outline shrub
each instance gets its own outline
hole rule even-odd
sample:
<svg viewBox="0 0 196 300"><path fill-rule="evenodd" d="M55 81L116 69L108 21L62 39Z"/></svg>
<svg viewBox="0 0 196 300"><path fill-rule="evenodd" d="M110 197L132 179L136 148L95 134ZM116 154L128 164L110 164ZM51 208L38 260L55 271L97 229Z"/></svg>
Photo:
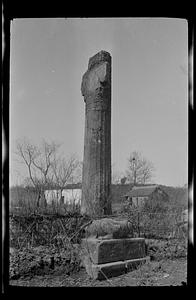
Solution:
<svg viewBox="0 0 196 300"><path fill-rule="evenodd" d="M180 239L163 240L149 239L146 242L148 255L150 256L152 260L158 260L158 261L166 258L169 259L174 259L184 257L188 256L187 255L187 240L185 239L178 240Z"/></svg>
<svg viewBox="0 0 196 300"><path fill-rule="evenodd" d="M82 226L91 219L87 216L82 215L76 211L72 212L68 212L64 215L54 214L42 214L35 215L37 214L27 216L15 215L10 216L10 247L20 248L32 246L46 246L65 247L65 242L68 241L75 243L79 242L82 236Z"/></svg>
<svg viewBox="0 0 196 300"><path fill-rule="evenodd" d="M80 242L83 235L83 228L90 222L90 217L82 215L75 211L67 213L64 215L52 214L54 215L32 215L28 216L14 215L10 216L10 247L11 251L10 256L10 277L17 278L18 276L32 273L35 274L51 271L58 266L58 271L60 270L67 274L74 271L79 270L80 266L79 247Z"/></svg>
<svg viewBox="0 0 196 300"><path fill-rule="evenodd" d="M186 225L179 226L179 220L181 220L182 215L182 211L179 209L174 210L174 207L171 208L168 203L158 200L149 199L142 207L138 207L131 205L128 201L124 203L124 208L123 206L122 214L131 222L136 236L143 236L147 238L170 238L168 237L177 238L183 238L187 237Z"/></svg>

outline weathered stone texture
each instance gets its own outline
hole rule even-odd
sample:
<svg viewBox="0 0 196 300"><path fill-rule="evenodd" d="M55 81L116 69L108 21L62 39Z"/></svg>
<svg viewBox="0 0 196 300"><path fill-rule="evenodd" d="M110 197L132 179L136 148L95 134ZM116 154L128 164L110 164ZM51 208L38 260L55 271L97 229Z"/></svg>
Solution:
<svg viewBox="0 0 196 300"><path fill-rule="evenodd" d="M111 58L110 54L104 51L102 51L90 58L87 72L83 76L81 90L86 105L85 110L85 126L84 149L83 169L82 190L81 212L94 216L102 216L111 214L111 201L110 197L111 191L110 189L111 185Z"/></svg>
<svg viewBox="0 0 196 300"><path fill-rule="evenodd" d="M133 270L139 266L151 260L150 259L147 255L147 257L135 259L129 259L131 260L112 262L104 264L94 264L92 263L86 264L86 270L88 274L91 278L100 280L104 280L111 277L118 276Z"/></svg>
<svg viewBox="0 0 196 300"><path fill-rule="evenodd" d="M111 57L109 53L102 51L89 59L88 70L83 76L81 90L85 103L85 127L82 190L81 212L92 216L94 220L85 230L86 239L82 239L80 256L88 274L95 279L104 279L122 274L130 270L140 264L145 262L149 259L146 255L145 239L141 238L133 238L133 230L127 220L114 219L110 216L112 212L111 209ZM103 218L105 216L109 217Z"/></svg>
<svg viewBox="0 0 196 300"><path fill-rule="evenodd" d="M100 218L102 219L93 220L93 221L90 225L86 227L85 232L85 236L87 237L91 237L105 239L109 239L107 238L114 239L125 238L129 237L133 237L133 229L131 225L131 223L126 220L120 220L116 218L115 219L109 218Z"/></svg>
<svg viewBox="0 0 196 300"><path fill-rule="evenodd" d="M83 255L82 253L83 260L85 265L90 263L97 264L101 264L113 262L122 261L133 259L142 258L146 256L145 244L145 240L142 238L115 239L105 240L101 240L94 238L89 238L87 239L83 239L82 243Z"/></svg>

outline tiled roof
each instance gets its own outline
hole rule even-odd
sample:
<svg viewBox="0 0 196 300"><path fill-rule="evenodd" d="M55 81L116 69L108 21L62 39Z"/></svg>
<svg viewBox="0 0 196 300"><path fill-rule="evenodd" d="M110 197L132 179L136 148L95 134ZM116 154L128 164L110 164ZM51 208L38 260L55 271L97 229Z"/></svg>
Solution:
<svg viewBox="0 0 196 300"><path fill-rule="evenodd" d="M151 186L147 186L141 187L143 186L137 187L133 187L133 189L124 196L135 197L143 197L151 195L155 190L158 186L156 185L152 186L151 184Z"/></svg>

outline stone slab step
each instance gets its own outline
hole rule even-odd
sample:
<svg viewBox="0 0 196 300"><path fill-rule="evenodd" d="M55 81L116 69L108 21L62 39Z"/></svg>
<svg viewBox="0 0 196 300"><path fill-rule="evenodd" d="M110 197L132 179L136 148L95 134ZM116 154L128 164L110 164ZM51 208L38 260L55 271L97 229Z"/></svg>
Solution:
<svg viewBox="0 0 196 300"><path fill-rule="evenodd" d="M146 255L146 257L135 259L128 260L124 261L113 262L102 264L93 264L93 263L85 265L86 269L86 271L91 278L101 280L105 280L109 278L121 275L131 271L135 269L141 265L149 261L150 261L150 257Z"/></svg>

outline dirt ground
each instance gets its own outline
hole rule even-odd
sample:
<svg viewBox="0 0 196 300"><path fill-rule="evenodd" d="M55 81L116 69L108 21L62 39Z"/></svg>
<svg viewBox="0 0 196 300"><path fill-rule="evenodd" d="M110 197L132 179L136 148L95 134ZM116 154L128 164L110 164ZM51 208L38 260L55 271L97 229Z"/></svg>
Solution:
<svg viewBox="0 0 196 300"><path fill-rule="evenodd" d="M179 258L181 259L170 260L170 259L158 261L151 261L142 266L136 270L120 276L111 278L107 280L101 281L90 279L85 270L86 269L81 269L80 271L70 275L58 274L58 272L49 275L35 276L29 276L21 277L16 280L10 280L9 284L13 286L27 286L60 287L84 287L103 287L108 286L112 287L123 286L175 286L186 285L187 281L187 258Z"/></svg>

